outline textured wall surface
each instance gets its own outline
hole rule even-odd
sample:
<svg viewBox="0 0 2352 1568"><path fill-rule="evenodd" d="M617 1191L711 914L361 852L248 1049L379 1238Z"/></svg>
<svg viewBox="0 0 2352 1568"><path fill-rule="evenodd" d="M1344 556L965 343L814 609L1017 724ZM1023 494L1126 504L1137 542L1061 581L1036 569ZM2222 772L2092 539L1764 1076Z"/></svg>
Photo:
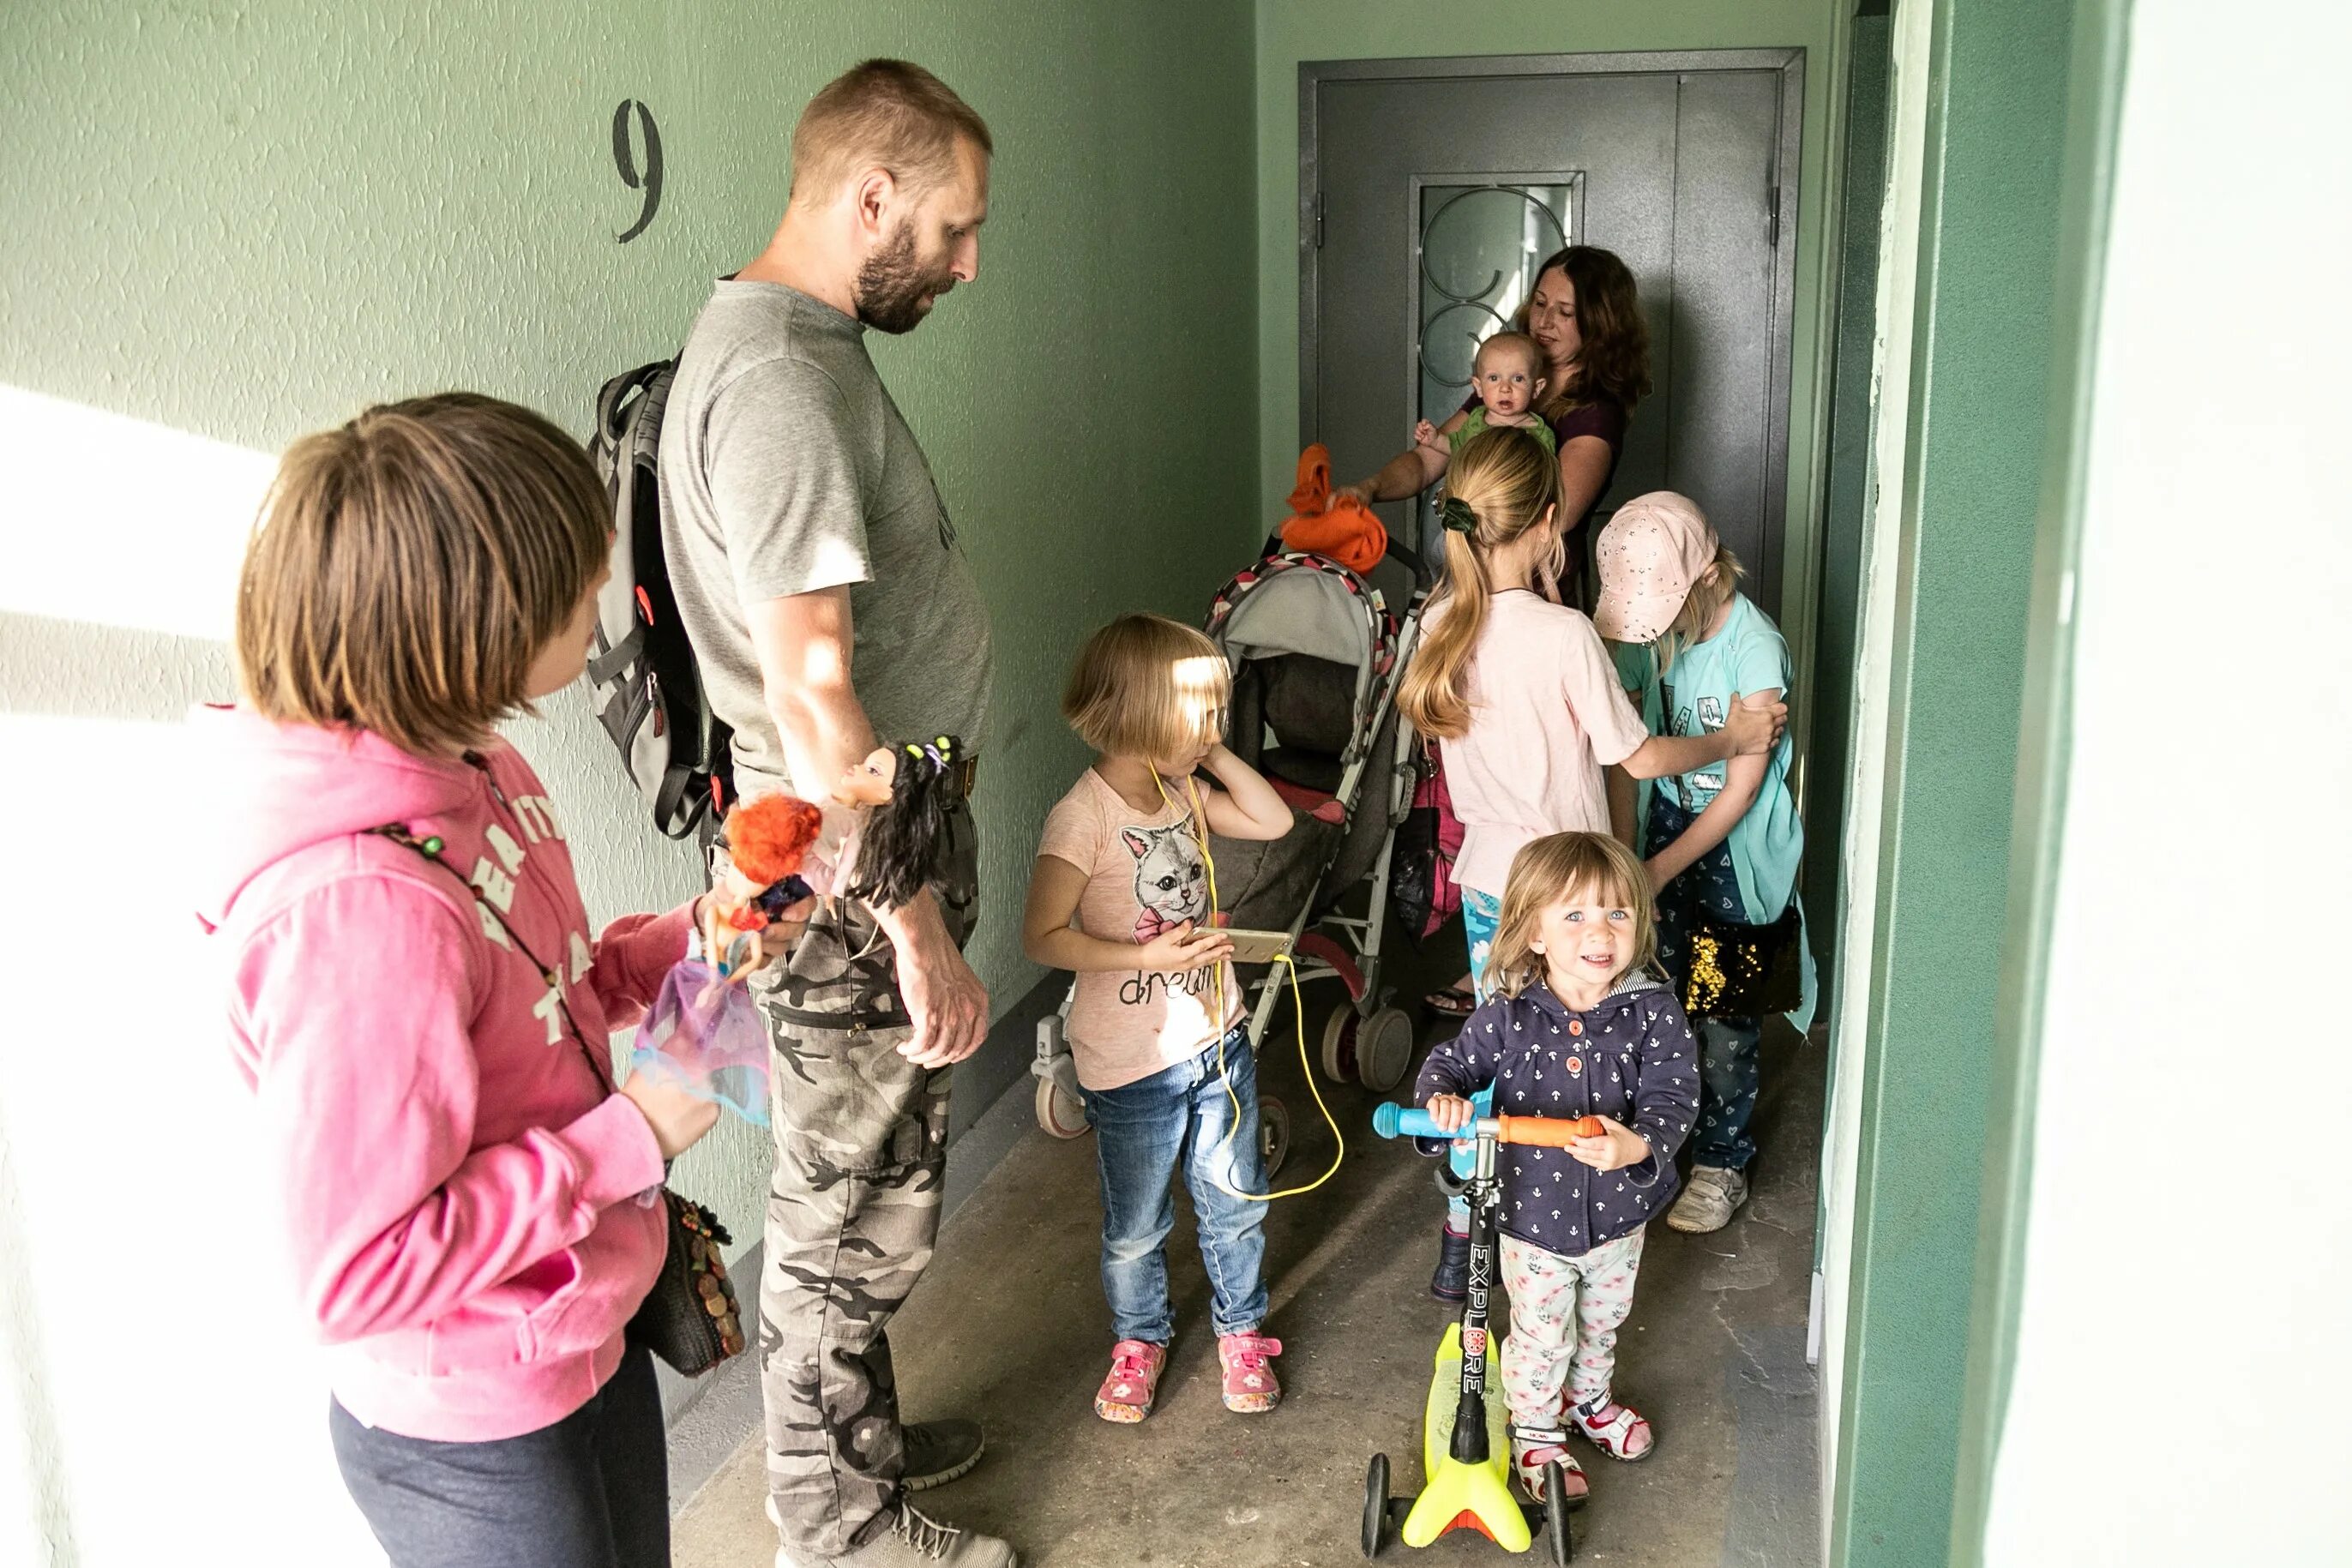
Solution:
<svg viewBox="0 0 2352 1568"><path fill-rule="evenodd" d="M709 284L762 245L782 209L791 123L812 90L857 57L892 52L931 64L991 120L998 152L981 277L909 339L877 341L876 358L928 452L974 559L997 627L996 741L981 800L989 896L974 962L1005 1006L1038 977L1017 952L1017 905L1038 826L1083 759L1053 711L1067 654L1092 623L1133 606L1194 618L1272 515L1256 485L1253 18L1246 4L825 4L379 0L350 5L30 1L11 7L0 74L0 193L13 237L0 256L0 457L12 477L0 579L0 746L13 760L5 802L28 840L10 854L5 949L15 998L32 977L100 971L63 916L85 901L156 885L152 963L111 970L102 1040L89 1039L86 997L39 987L62 1043L0 1090L8 1162L0 1186L1 1317L20 1376L0 1392L0 1520L32 1517L60 1562L151 1563L250 1515L248 1562L291 1560L310 1523L305 1562L361 1561L323 1460L314 1389L282 1323L221 1297L231 1269L262 1258L236 1224L237 1155L214 984L146 848L91 826L171 791L178 717L190 701L226 696L226 589L275 450L376 400L464 385L531 403L579 432L603 377L676 348ZM696 887L693 857L651 834L576 693L514 729L562 808L593 915L675 901ZM730 1124L679 1166L749 1243L766 1180L764 1134ZM174 1281L161 1297L96 1302L71 1268L93 1219ZM643 235L616 244L645 204L614 166L614 110L632 98L651 107L664 150L662 202ZM150 1463L159 1406L180 1436L236 1453L295 1503L272 1512L209 1472ZM163 1365L130 1364L161 1313L176 1322ZM968 1092L1006 1082L1021 1061L966 1072Z"/></svg>

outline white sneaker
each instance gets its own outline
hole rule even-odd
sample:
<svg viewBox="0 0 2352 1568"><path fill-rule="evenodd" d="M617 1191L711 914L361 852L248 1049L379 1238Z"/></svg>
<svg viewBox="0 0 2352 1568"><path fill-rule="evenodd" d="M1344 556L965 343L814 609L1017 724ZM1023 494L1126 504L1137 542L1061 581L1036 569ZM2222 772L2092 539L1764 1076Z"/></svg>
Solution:
<svg viewBox="0 0 2352 1568"><path fill-rule="evenodd" d="M1671 1228L1686 1233L1710 1233L1725 1227L1748 1195L1748 1184L1742 1171L1702 1166L1695 1167L1685 1190L1673 1207L1665 1221Z"/></svg>

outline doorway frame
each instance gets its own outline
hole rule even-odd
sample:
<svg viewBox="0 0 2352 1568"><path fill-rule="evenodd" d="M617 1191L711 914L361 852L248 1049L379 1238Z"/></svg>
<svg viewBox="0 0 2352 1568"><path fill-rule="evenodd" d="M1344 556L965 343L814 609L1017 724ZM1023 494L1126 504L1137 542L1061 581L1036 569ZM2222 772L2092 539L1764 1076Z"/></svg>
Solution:
<svg viewBox="0 0 2352 1568"><path fill-rule="evenodd" d="M1783 570L1789 552L1790 434L1796 270L1801 197L1801 155L1806 47L1790 47L1301 61L1297 69L1299 303L1299 445L1315 441L1318 419L1317 381L1320 183L1319 89L1326 83L1573 76L1695 74L1770 71L1779 75L1777 138L1769 189L1779 192L1769 319L1765 452L1768 470L1779 473L1780 482L1764 486L1762 528L1764 559L1756 565L1772 587L1784 624L1793 611L1783 591L1793 582L1809 594L1816 588L1808 571Z"/></svg>

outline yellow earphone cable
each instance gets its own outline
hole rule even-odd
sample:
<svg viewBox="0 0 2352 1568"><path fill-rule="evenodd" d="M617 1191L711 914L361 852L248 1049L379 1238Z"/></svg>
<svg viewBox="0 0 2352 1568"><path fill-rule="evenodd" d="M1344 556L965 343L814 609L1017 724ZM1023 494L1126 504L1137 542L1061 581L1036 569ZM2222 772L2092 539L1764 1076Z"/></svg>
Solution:
<svg viewBox="0 0 2352 1568"><path fill-rule="evenodd" d="M1231 1196L1246 1201L1266 1202L1313 1192L1339 1172L1345 1155L1344 1134L1319 1092L1304 1031L1304 1010L1295 958L1286 952L1276 958L1286 969L1293 996L1295 1027L1301 1062L1310 1093L1335 1137L1335 1153L1330 1166L1310 1184L1261 1195L1241 1192L1221 1173L1217 1178L1220 1186ZM1213 982L1216 1017L1221 1020L1218 1044L1220 1077L1234 1110L1227 1134L1217 1148L1220 1156L1228 1156L1232 1141L1240 1129L1243 1111L1226 1069L1225 1048L1231 1030L1223 1025L1227 1003L1224 981L1227 961L1219 959ZM1195 779L1188 775L1186 784L1193 836L1204 860L1211 903L1209 924L1213 930L1220 909L1213 854L1209 846L1204 810ZM1155 765L1150 770L1164 804L1174 806Z"/></svg>

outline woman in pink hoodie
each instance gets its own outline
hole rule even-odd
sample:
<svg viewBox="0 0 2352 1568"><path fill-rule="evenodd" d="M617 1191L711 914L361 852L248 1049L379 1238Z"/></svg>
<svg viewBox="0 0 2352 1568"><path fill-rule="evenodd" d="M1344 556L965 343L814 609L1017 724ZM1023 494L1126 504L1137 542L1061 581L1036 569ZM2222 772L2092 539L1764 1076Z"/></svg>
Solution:
<svg viewBox="0 0 2352 1568"><path fill-rule="evenodd" d="M579 446L535 413L480 397L452 394L374 409L290 447L246 557L235 627L241 705L199 714L223 803L207 924L227 969L230 1036L278 1175L271 1194L297 1284L331 1355L331 1435L346 1483L396 1567L635 1568L668 1563L665 1434L650 1358L623 1333L665 1256L664 1165L711 1127L716 1106L635 1079L609 1093L610 1030L634 1022L684 948L693 907L624 918L592 936L564 839L540 779L492 727L582 674L609 547L607 498Z"/></svg>

